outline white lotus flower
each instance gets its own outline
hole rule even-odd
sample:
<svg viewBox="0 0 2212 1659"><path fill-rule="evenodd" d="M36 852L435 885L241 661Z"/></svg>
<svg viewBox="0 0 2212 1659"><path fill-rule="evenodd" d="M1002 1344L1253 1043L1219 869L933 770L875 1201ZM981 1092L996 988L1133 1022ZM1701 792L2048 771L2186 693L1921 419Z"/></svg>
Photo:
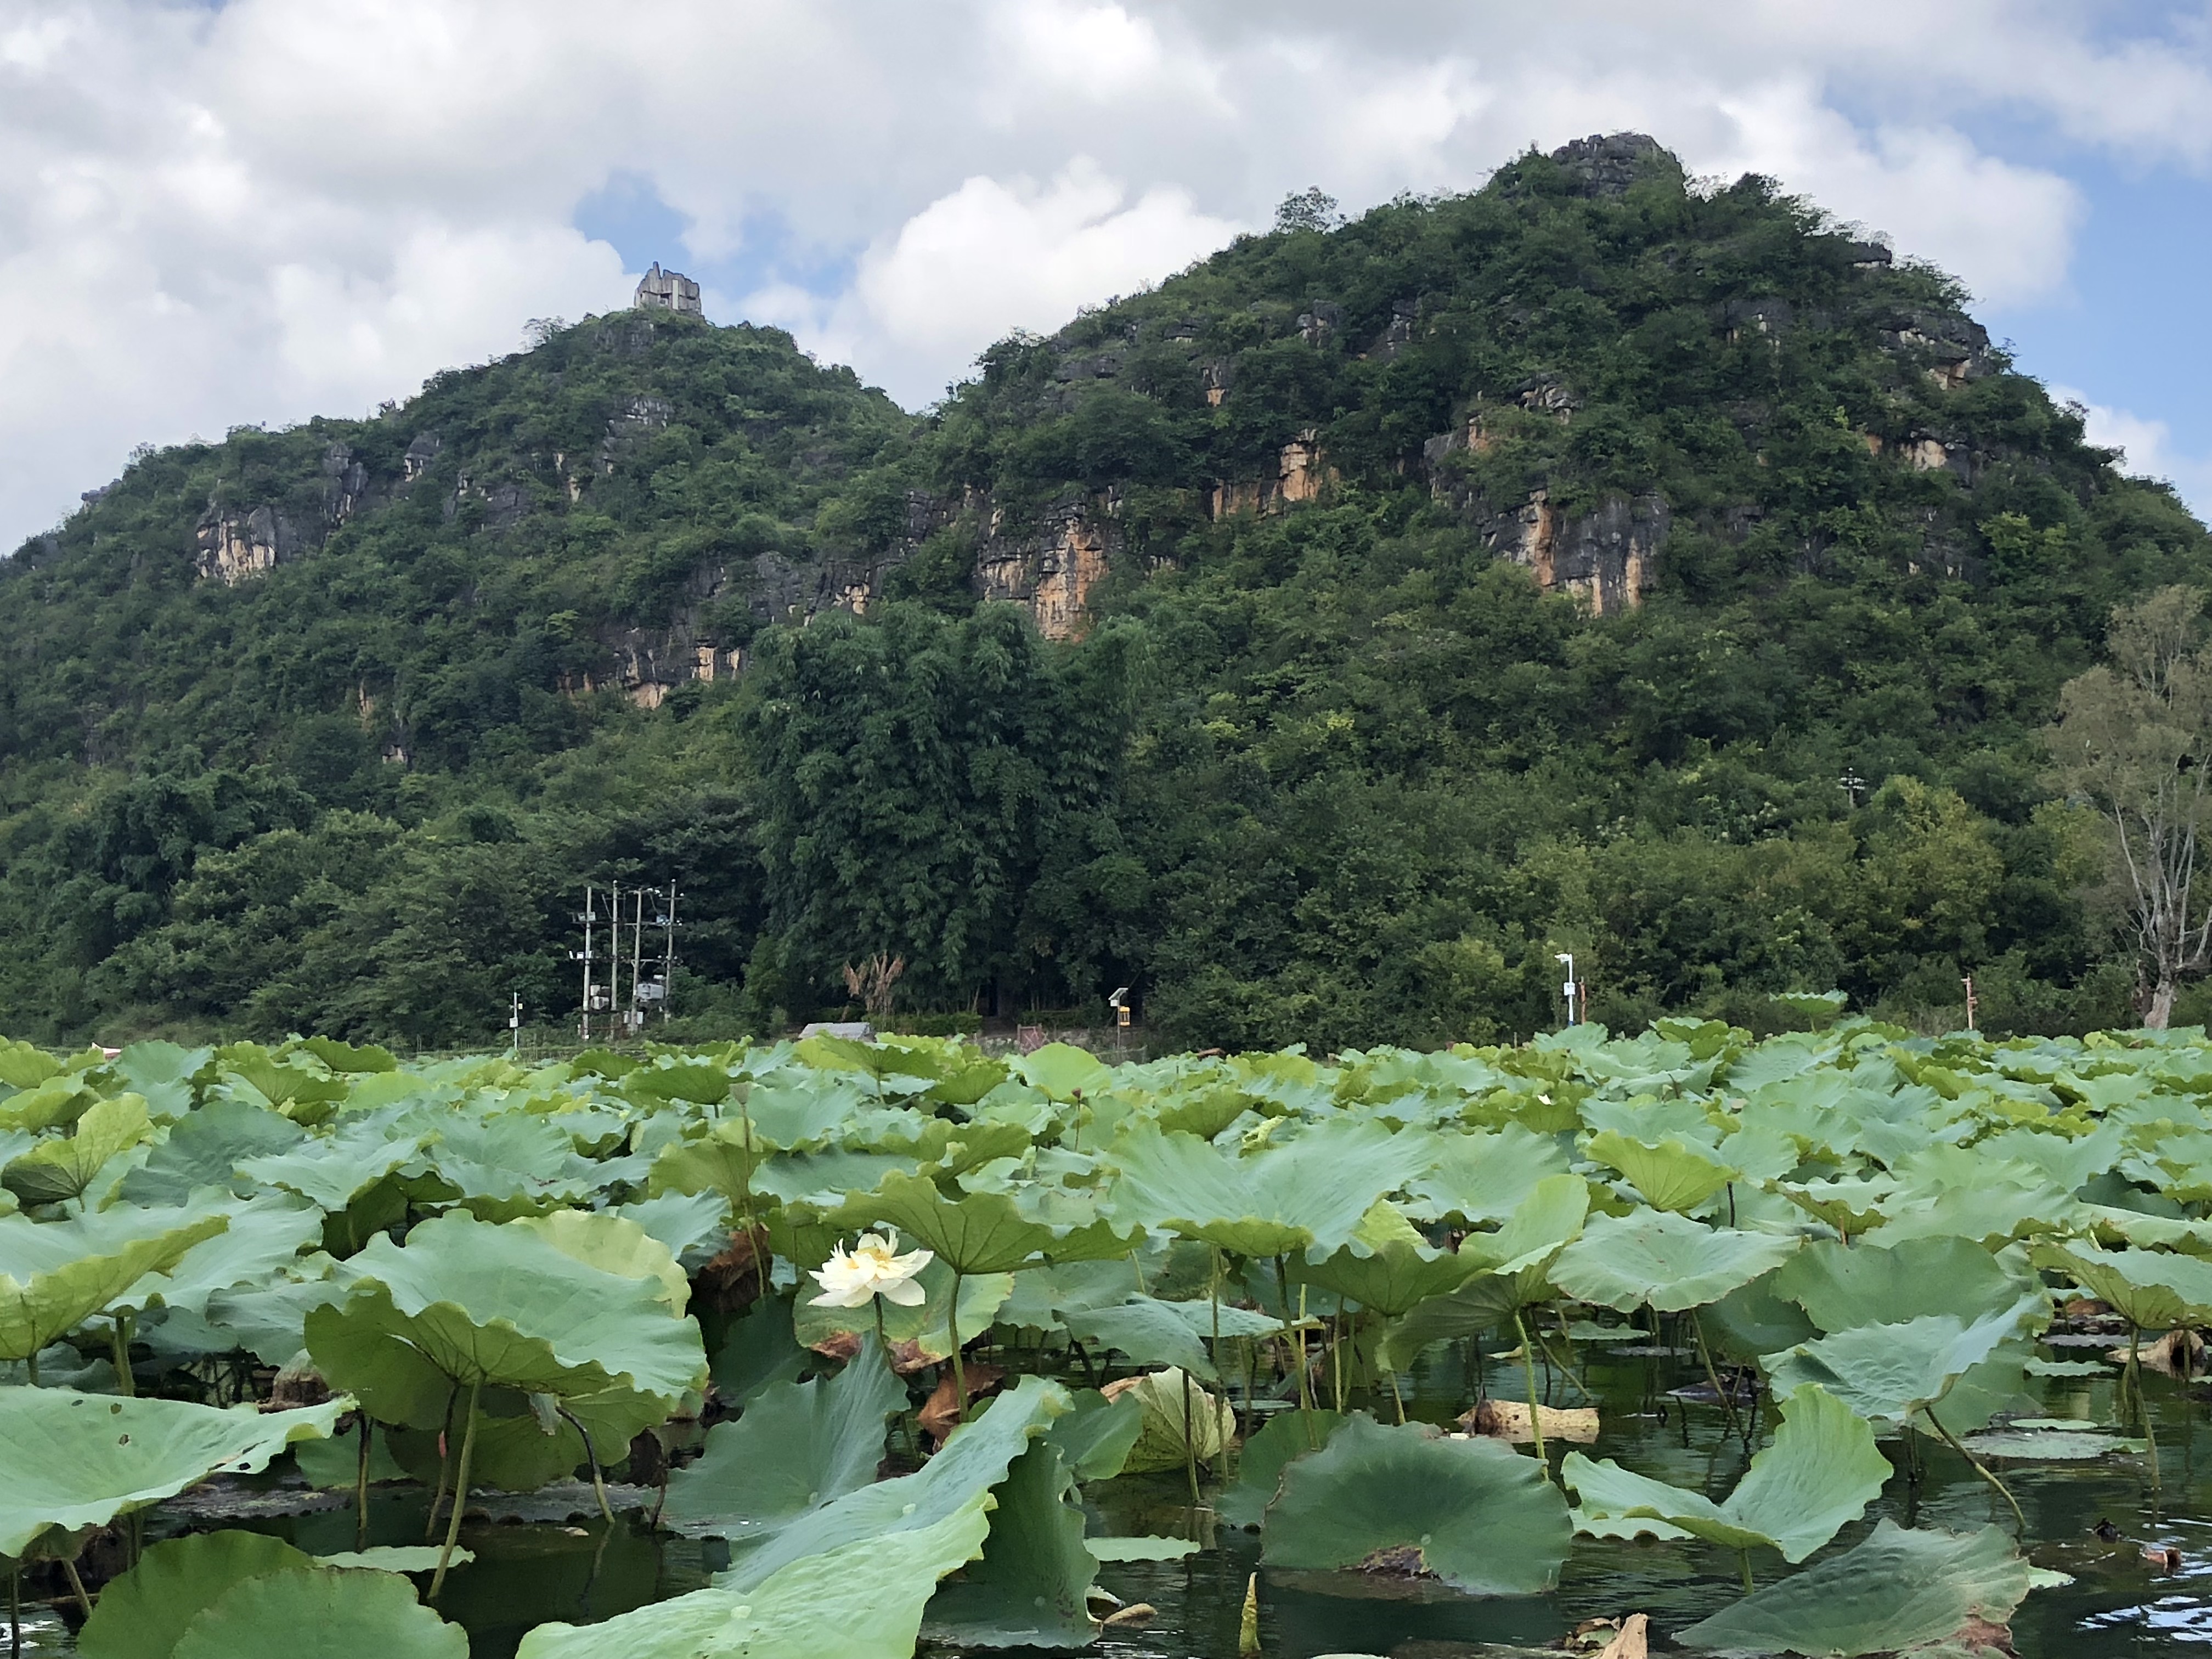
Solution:
<svg viewBox="0 0 2212 1659"><path fill-rule="evenodd" d="M863 1233L849 1250L840 1243L824 1265L811 1273L822 1288L817 1305L847 1308L862 1306L879 1294L894 1304L910 1307L923 1304L927 1294L915 1278L934 1256L927 1249L897 1255L896 1229L886 1226L882 1233Z"/></svg>

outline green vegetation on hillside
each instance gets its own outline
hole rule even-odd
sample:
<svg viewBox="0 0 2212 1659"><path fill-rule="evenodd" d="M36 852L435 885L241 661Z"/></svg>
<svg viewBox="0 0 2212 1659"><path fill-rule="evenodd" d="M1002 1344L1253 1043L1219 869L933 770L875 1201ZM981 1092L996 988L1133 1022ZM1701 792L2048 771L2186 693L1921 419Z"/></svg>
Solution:
<svg viewBox="0 0 2212 1659"><path fill-rule="evenodd" d="M2096 662L2112 607L2150 589L2212 577L2212 539L2165 489L2118 477L2069 411L1990 348L1949 280L1854 240L1763 179L1693 187L1662 152L1607 175L1566 155L1517 161L1474 195L1393 202L1333 231L1299 216L1044 339L1004 341L940 408L917 420L768 331L628 314L588 321L502 362L439 376L404 409L143 456L103 496L0 569L0 1013L31 1036L322 1030L431 1044L473 1040L501 1020L510 988L549 1017L574 1001L564 955L586 880L676 880L688 921L678 1008L714 1026L757 1029L842 1006L844 963L902 955L912 1010L1080 1008L1131 982L1155 1031L1180 1042L1333 1047L1507 1036L1554 1018L1558 950L1577 951L1596 1018L1622 1026L1676 1010L1773 1024L1773 994L1832 988L1900 1018L1955 1020L1966 972L1996 1029L2078 1030L2130 1020L2136 966L2081 896L2104 872L2096 822L2052 797L2042 738L2064 683ZM1107 548L1080 642L1041 641L1019 609L983 598L1077 520ZM275 568L232 585L196 575L196 550L227 535L276 548ZM1605 615L1563 587L1581 556L1607 565ZM1527 525L1550 525L1562 587L1531 579ZM1622 538L1649 552L1642 605L1626 604ZM1309 460L1313 500L1279 501L1291 445Z"/></svg>

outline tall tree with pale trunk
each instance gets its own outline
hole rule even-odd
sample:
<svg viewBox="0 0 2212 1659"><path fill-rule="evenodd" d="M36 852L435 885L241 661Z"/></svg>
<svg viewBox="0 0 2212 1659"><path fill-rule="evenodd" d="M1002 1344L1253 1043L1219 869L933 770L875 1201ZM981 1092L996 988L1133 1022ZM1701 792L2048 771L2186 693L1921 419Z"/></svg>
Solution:
<svg viewBox="0 0 2212 1659"><path fill-rule="evenodd" d="M2136 948L2139 1007L2146 1027L2166 1028L2182 980L2203 970L2212 952L2212 904L2199 889L2197 865L2209 807L2207 766L2212 766L2212 646L2207 645L2203 591L2171 586L2114 611L2106 639L2110 660L2071 680L2062 691L2059 720L2045 733L2056 761L2053 781L2069 798L2095 807L2109 825L2117 894Z"/></svg>

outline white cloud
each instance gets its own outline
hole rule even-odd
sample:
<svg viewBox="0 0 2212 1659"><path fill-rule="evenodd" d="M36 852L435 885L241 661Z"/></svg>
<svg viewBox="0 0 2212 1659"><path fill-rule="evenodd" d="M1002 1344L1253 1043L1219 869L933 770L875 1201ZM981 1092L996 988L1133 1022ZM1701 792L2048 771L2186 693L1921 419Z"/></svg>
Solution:
<svg viewBox="0 0 2212 1659"><path fill-rule="evenodd" d="M709 297L726 319L744 307L916 403L935 395L988 340L1164 276L1315 182L1357 207L1401 191L1469 188L1522 146L1629 126L1656 132L1699 172L1757 168L1954 269L1984 298L2018 303L2063 286L2082 203L2055 167L1977 143L1972 117L1993 113L2133 164L2212 167L2212 31L2177 20L2164 35L2097 36L2099 10L2050 0L1861 0L1848 8L1784 0L1557 0L1530 9L1426 0L1279 0L1263 9L1158 0L660 0L647 27L623 27L585 0L371 0L336 7L278 0L0 0L0 550L52 520L140 441L369 407L441 366L512 349L525 318L620 305L628 288L616 254L570 228L576 204L617 172L643 175L690 222L685 247L638 255L737 263L763 211L813 263L852 272L837 293L808 293L783 269Z"/></svg>
<svg viewBox="0 0 2212 1659"><path fill-rule="evenodd" d="M2052 397L2076 404L2087 411L2086 430L2090 443L2123 452L2118 465L2123 473L2168 482L2200 517L2212 520L2212 453L2192 456L2179 451L2170 425L2163 420L2142 417L2128 410L2093 402L2073 389L2053 386L2051 390Z"/></svg>

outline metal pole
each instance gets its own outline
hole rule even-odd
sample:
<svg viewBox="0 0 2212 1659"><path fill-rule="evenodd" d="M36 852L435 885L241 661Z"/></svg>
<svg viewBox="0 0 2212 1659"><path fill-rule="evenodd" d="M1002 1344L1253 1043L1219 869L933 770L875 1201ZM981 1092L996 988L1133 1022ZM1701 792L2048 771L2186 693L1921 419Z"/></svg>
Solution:
<svg viewBox="0 0 2212 1659"><path fill-rule="evenodd" d="M676 921L678 885L672 880L668 891L667 908L664 920L664 950L662 969L662 989L661 1004L664 1024L670 1019L670 1006L672 1000L673 931Z"/></svg>
<svg viewBox="0 0 2212 1659"><path fill-rule="evenodd" d="M635 890L634 902L630 1027L634 1033L641 1031L643 1022L643 1007L640 999L641 946L643 920L643 901L647 890L641 887Z"/></svg>
<svg viewBox="0 0 2212 1659"><path fill-rule="evenodd" d="M585 939L582 957L583 968L582 1006L580 1033L583 1041L588 1043L590 1037L590 1018L592 984L592 923L595 912L594 889L587 884L586 908L582 918L585 927Z"/></svg>

